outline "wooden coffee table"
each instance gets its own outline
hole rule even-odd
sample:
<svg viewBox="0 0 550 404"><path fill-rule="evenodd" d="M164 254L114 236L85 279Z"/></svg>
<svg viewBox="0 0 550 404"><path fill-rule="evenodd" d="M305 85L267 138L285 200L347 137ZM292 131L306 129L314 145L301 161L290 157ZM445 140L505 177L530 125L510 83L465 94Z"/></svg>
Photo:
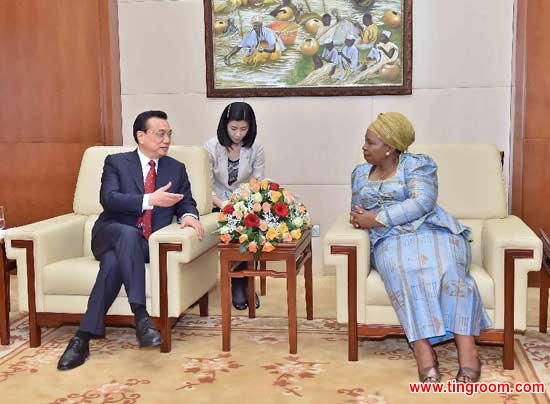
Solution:
<svg viewBox="0 0 550 404"><path fill-rule="evenodd" d="M255 318L254 289L254 276L266 276L278 278L286 278L289 332L289 352L293 354L297 353L297 324L296 301L296 277L303 263L304 269L306 300L306 315L308 320L313 320L312 262L311 231L305 230L300 239L289 243L281 243L277 245L274 251L267 253L262 253L259 259L260 269L254 267L254 255L248 252L241 254L237 243L231 243L227 244L219 243L218 247L220 255L220 268L222 323L222 351L230 351L231 317L231 293L230 278L248 277L248 296L249 318ZM266 261L285 261L285 271L276 271L263 268ZM248 265L246 270L235 272L231 271L235 264L244 261L248 261Z"/></svg>
<svg viewBox="0 0 550 404"><path fill-rule="evenodd" d="M542 265L540 273L540 290L539 313L539 331L543 333L547 333L547 320L548 302L550 282L550 237L542 228L540 231L543 245L543 250Z"/></svg>

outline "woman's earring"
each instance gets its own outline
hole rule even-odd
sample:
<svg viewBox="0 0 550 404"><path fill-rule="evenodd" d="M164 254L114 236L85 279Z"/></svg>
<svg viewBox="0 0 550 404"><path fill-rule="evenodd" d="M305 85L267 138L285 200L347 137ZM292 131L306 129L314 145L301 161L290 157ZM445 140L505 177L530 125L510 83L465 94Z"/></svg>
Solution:
<svg viewBox="0 0 550 404"><path fill-rule="evenodd" d="M384 154L387 156L391 155L390 154L390 152L388 151Z"/></svg>

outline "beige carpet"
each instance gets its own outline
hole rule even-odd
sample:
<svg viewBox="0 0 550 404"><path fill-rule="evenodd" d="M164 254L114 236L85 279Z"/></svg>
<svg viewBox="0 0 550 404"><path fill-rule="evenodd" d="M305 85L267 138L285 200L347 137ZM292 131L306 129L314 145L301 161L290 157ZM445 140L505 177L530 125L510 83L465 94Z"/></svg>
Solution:
<svg viewBox="0 0 550 404"><path fill-rule="evenodd" d="M174 402L197 403L404 403L413 402L438 403L442 401L477 403L550 403L546 394L481 394L473 395L409 394L408 381L415 381L416 367L411 354L404 339L390 339L378 342L364 341L360 344L359 362L347 362L347 330L334 322L334 277L317 277L314 281L314 321L299 319L298 355L288 355L288 343L284 280L268 280L268 296L264 297L256 319L249 319L240 312L234 312L231 353L221 353L219 302L216 290L211 294L211 317L201 319L192 310L173 329L173 351L162 355L156 350L138 350L132 328L111 328L105 340L92 341L90 358L84 366L69 372L58 372L54 366L76 328L67 326L43 332L43 345L36 349L28 348L26 319L21 313L12 315L12 345L0 348L0 403L170 403ZM501 369L501 349L492 347L480 347L484 382L498 381L512 383L529 381L550 384L550 338L533 330L516 339L516 368L512 372ZM456 374L456 355L453 343L436 347L445 381ZM298 315L304 317L303 288L300 288Z"/></svg>

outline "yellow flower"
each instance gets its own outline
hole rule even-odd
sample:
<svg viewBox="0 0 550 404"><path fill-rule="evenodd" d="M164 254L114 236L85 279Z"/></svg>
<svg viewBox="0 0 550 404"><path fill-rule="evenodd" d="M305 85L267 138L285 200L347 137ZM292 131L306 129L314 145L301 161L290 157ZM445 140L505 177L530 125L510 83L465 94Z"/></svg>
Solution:
<svg viewBox="0 0 550 404"><path fill-rule="evenodd" d="M271 198L270 198L273 203L277 202L281 197L282 195L282 193L278 191L271 191Z"/></svg>
<svg viewBox="0 0 550 404"><path fill-rule="evenodd" d="M292 230L290 233L293 239L298 240L301 236L301 230L299 229L294 229L296 230Z"/></svg>
<svg viewBox="0 0 550 404"><path fill-rule="evenodd" d="M253 178L250 181L250 190L253 192L258 192L260 189L260 183L257 179Z"/></svg>
<svg viewBox="0 0 550 404"><path fill-rule="evenodd" d="M284 222L280 224L278 229L280 233L285 233L289 231L287 226L285 222Z"/></svg>
<svg viewBox="0 0 550 404"><path fill-rule="evenodd" d="M239 238L239 243L241 243L241 244L246 241L248 240L248 236L246 234L242 234Z"/></svg>
<svg viewBox="0 0 550 404"><path fill-rule="evenodd" d="M263 190L267 190L269 186L269 181L266 179L264 179L260 181L261 189Z"/></svg>
<svg viewBox="0 0 550 404"><path fill-rule="evenodd" d="M266 237L269 240L273 240L277 238L279 234L279 233L275 228L271 227L267 230Z"/></svg>
<svg viewBox="0 0 550 404"><path fill-rule="evenodd" d="M223 222L227 221L227 217L224 212L219 212L218 215L218 221Z"/></svg>

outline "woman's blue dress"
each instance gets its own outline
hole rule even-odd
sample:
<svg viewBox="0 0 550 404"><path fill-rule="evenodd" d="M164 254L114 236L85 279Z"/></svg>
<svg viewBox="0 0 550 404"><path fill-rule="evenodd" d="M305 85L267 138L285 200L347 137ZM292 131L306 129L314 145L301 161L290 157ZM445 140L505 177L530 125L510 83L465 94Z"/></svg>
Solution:
<svg viewBox="0 0 550 404"><path fill-rule="evenodd" d="M409 341L428 338L431 344L453 338L453 334L468 335L479 335L480 330L490 326L490 321L484 309L477 286L469 271L471 252L469 243L470 231L447 212L437 205L437 165L430 157L423 154L401 153L395 176L384 180L368 180L373 165L368 163L357 165L352 174L352 209L358 205L367 210L377 212L376 220L385 225L369 229L373 267L379 272L393 307Z"/></svg>

